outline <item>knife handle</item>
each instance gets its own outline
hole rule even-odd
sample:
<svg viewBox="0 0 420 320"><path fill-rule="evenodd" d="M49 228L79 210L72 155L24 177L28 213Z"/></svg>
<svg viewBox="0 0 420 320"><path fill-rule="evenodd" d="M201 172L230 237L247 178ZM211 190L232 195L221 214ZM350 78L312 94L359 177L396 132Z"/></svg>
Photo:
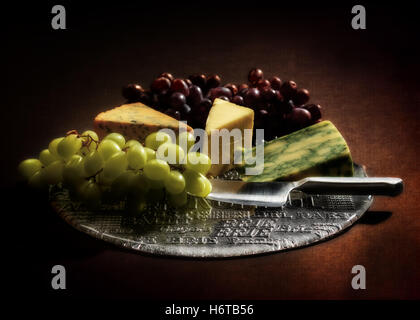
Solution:
<svg viewBox="0 0 420 320"><path fill-rule="evenodd" d="M361 195L373 195L396 196L400 194L403 190L403 183L400 178L376 177L308 177L297 182L297 189L309 194L338 194Z"/></svg>

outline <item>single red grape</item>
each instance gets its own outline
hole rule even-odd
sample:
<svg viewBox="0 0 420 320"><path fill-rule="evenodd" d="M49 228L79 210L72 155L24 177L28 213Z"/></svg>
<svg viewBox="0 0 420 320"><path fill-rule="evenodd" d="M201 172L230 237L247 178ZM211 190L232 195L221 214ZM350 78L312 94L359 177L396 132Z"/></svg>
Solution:
<svg viewBox="0 0 420 320"><path fill-rule="evenodd" d="M174 79L173 75L170 73L169 73L166 72L162 73L158 76L160 77L164 77L168 79L172 82Z"/></svg>
<svg viewBox="0 0 420 320"><path fill-rule="evenodd" d="M280 90L280 89L282 82L280 78L276 76L275 76L270 79L271 87L276 90Z"/></svg>
<svg viewBox="0 0 420 320"><path fill-rule="evenodd" d="M183 107L182 105L180 109L179 109L181 113L181 115L186 115L190 114L191 110L190 106L188 104L184 104Z"/></svg>
<svg viewBox="0 0 420 320"><path fill-rule="evenodd" d="M306 89L298 89L294 98L295 105L299 106L304 104L308 102L310 98L310 94L308 90Z"/></svg>
<svg viewBox="0 0 420 320"><path fill-rule="evenodd" d="M212 106L212 101L210 99L206 98L205 98L201 101L200 106L203 106L207 109L205 110L210 110L210 109Z"/></svg>
<svg viewBox="0 0 420 320"><path fill-rule="evenodd" d="M262 90L266 88L270 88L271 84L269 83L271 82L265 79L260 79L257 83L256 85L259 90Z"/></svg>
<svg viewBox="0 0 420 320"><path fill-rule="evenodd" d="M247 89L249 88L249 85L245 83L241 84L238 86L238 93L240 90Z"/></svg>
<svg viewBox="0 0 420 320"><path fill-rule="evenodd" d="M261 95L259 90L256 88L251 88L245 93L244 100L244 105L248 107L255 108L259 107Z"/></svg>
<svg viewBox="0 0 420 320"><path fill-rule="evenodd" d="M232 93L232 95L236 95L238 91L238 90L237 86L231 83L227 84L224 87L229 89Z"/></svg>
<svg viewBox="0 0 420 320"><path fill-rule="evenodd" d="M164 77L160 77L156 79L155 79L152 84L151 86L151 90L156 93L160 93L168 90L171 86L171 82L168 78Z"/></svg>
<svg viewBox="0 0 420 320"><path fill-rule="evenodd" d="M311 113L312 121L314 123L322 118L321 107L318 103L318 105L314 104L310 104L302 106Z"/></svg>
<svg viewBox="0 0 420 320"><path fill-rule="evenodd" d="M206 87L207 78L206 77L204 74L197 74L189 76L190 81L191 79L192 84L199 86L202 90Z"/></svg>
<svg viewBox="0 0 420 320"><path fill-rule="evenodd" d="M231 102L238 105L242 105L244 104L244 100L242 96L238 95L236 95L232 98Z"/></svg>
<svg viewBox="0 0 420 320"><path fill-rule="evenodd" d="M310 124L311 122L311 113L307 110L303 108L295 107L292 111L288 116L287 118L291 123L293 125L297 127L298 128L302 128Z"/></svg>
<svg viewBox="0 0 420 320"><path fill-rule="evenodd" d="M190 92L188 98L188 100L191 106L194 107L199 105L203 99L203 96L202 91L200 87L196 85L192 85L190 88Z"/></svg>
<svg viewBox="0 0 420 320"><path fill-rule="evenodd" d="M277 94L275 90L269 87L265 87L260 91L261 93L262 98L267 102L270 102L275 100L277 96Z"/></svg>
<svg viewBox="0 0 420 320"><path fill-rule="evenodd" d="M248 87L244 88L243 88L239 90L238 91L238 95L243 96L241 97L245 97L245 96L249 89Z"/></svg>
<svg viewBox="0 0 420 320"><path fill-rule="evenodd" d="M284 100L284 99L279 90L274 90L275 94L275 97L274 102L283 102Z"/></svg>
<svg viewBox="0 0 420 320"><path fill-rule="evenodd" d="M188 97L189 93L189 89L187 83L182 79L174 79L170 88L171 91L174 92L179 92Z"/></svg>
<svg viewBox="0 0 420 320"><path fill-rule="evenodd" d="M261 69L255 68L251 70L250 71L248 75L248 79L251 84L256 85L259 80L263 79L263 72Z"/></svg>
<svg viewBox="0 0 420 320"><path fill-rule="evenodd" d="M297 84L293 81L287 81L282 84L280 88L280 91L283 97L287 100L292 99L295 97L297 90Z"/></svg>
<svg viewBox="0 0 420 320"><path fill-rule="evenodd" d="M206 82L207 88L208 89L210 89L218 87L221 85L221 80L220 76L216 75L212 75L207 78L207 84Z"/></svg>
<svg viewBox="0 0 420 320"><path fill-rule="evenodd" d="M154 101L153 94L153 93L149 91L146 91L142 93L138 101L146 105L151 106L153 105L153 99Z"/></svg>
<svg viewBox="0 0 420 320"><path fill-rule="evenodd" d="M210 95L210 99L213 100L222 96L227 96L225 97L231 98L232 97L232 93L231 90L225 87L216 87L218 88L214 88L209 91Z"/></svg>
<svg viewBox="0 0 420 320"><path fill-rule="evenodd" d="M180 92L174 92L170 97L169 102L171 107L176 109L180 109L184 105L186 104L186 99L185 95Z"/></svg>
<svg viewBox="0 0 420 320"><path fill-rule="evenodd" d="M144 92L144 89L138 84L128 84L122 88L122 94L124 98L131 102L139 101Z"/></svg>
<svg viewBox="0 0 420 320"><path fill-rule="evenodd" d="M192 86L192 83L190 79L184 79L185 82L189 88Z"/></svg>

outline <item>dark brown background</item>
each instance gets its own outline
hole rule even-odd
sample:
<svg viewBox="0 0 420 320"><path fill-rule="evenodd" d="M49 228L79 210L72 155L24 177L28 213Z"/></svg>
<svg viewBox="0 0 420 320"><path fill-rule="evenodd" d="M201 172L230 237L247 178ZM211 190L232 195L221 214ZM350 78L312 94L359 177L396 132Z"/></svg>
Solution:
<svg viewBox="0 0 420 320"><path fill-rule="evenodd" d="M398 6L381 6L365 3L367 12L367 30L353 30L350 25L352 3L337 5L322 3L310 6L303 3L274 5L268 2L235 5L210 3L202 6L187 3L182 7L175 5L81 5L67 4L67 31L53 31L50 26L52 4L4 9L3 29L4 78L2 111L4 131L3 138L9 151L3 162L2 194L7 197L3 203L13 204L4 213L12 219L3 225L10 236L6 246L10 250L9 275L16 293L40 296L105 297L173 299L409 299L420 297L419 274L420 223L418 205L420 175L418 167L420 107L418 25L415 21L419 7L399 2ZM355 161L366 166L370 175L402 177L405 183L404 195L394 199L377 198L372 208L360 222L339 237L307 248L269 255L223 260L179 259L148 256L122 250L79 233L60 220L41 199L35 199L15 186L17 161L37 154L53 138L69 130L90 128L94 115L121 102L120 87L128 82L139 82L146 87L159 72L168 71L182 78L196 72L219 73L224 83L245 81L248 70L255 66L262 68L267 76L278 75L283 79L292 79L312 92L312 101L323 105L325 119L332 120L346 138ZM51 269L56 263L66 266L68 291L58 293L50 289ZM366 267L367 273L367 290L351 289L351 268L358 263Z"/></svg>

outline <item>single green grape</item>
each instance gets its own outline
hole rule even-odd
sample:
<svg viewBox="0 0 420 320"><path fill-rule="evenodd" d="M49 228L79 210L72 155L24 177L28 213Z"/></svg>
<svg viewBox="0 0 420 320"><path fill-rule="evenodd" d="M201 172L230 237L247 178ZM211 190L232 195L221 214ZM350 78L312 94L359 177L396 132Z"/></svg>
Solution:
<svg viewBox="0 0 420 320"><path fill-rule="evenodd" d="M186 186L185 190L190 194L199 197L205 197L210 193L211 189L211 184L208 179L202 174L193 170L189 169L186 169L183 174L186 182ZM210 187L209 188L209 183L210 183Z"/></svg>
<svg viewBox="0 0 420 320"><path fill-rule="evenodd" d="M188 153L191 148L195 143L196 140L194 134L188 131L184 131L179 134L177 138L177 144L186 152L184 153Z"/></svg>
<svg viewBox="0 0 420 320"><path fill-rule="evenodd" d="M67 185L71 187L74 187L80 184L86 175L84 167L84 160L82 156L78 155L73 155L65 165L64 164L63 171L63 182Z"/></svg>
<svg viewBox="0 0 420 320"><path fill-rule="evenodd" d="M82 145L82 139L76 134L69 134L62 140L58 143L57 148L57 152L60 157L61 158L67 161L70 157L81 149Z"/></svg>
<svg viewBox="0 0 420 320"><path fill-rule="evenodd" d="M103 173L105 178L110 180L114 180L116 178L127 169L128 165L127 156L126 152L120 151L111 156L110 158L105 161L103 168Z"/></svg>
<svg viewBox="0 0 420 320"><path fill-rule="evenodd" d="M153 180L148 179L143 172L137 172L139 173L135 173L135 175L132 180L131 180L129 193L133 195L144 194L151 188L151 181Z"/></svg>
<svg viewBox="0 0 420 320"><path fill-rule="evenodd" d="M127 170L121 174L112 182L111 187L111 194L112 198L120 200L124 198L129 192L134 179L136 177L136 173L130 170Z"/></svg>
<svg viewBox="0 0 420 320"><path fill-rule="evenodd" d="M88 130L84 131L81 135L82 139L85 141L86 141L90 138L87 137L90 136L91 140L99 141L99 140L98 136L96 132L92 130Z"/></svg>
<svg viewBox="0 0 420 320"><path fill-rule="evenodd" d="M186 169L189 169L200 173L204 175L210 170L211 166L211 160L206 154L197 152L192 152L188 153L187 158Z"/></svg>
<svg viewBox="0 0 420 320"><path fill-rule="evenodd" d="M153 160L148 161L143 170L146 176L146 177L152 180L164 180L170 172L170 168L167 162L162 160L157 159L153 159Z"/></svg>
<svg viewBox="0 0 420 320"><path fill-rule="evenodd" d="M152 149L145 147L144 148L144 149L146 153L147 157L147 161L149 161L155 159L156 159L156 151L155 151Z"/></svg>
<svg viewBox="0 0 420 320"><path fill-rule="evenodd" d="M102 140L99 145L98 150L99 153L102 157L104 161L108 160L112 155L116 153L121 151L121 149L117 143L115 141L111 140Z"/></svg>
<svg viewBox="0 0 420 320"><path fill-rule="evenodd" d="M40 160L36 159L27 159L25 160L24 160L19 164L18 169L19 172L23 178L28 179L30 178L37 172L42 168L42 164Z"/></svg>
<svg viewBox="0 0 420 320"><path fill-rule="evenodd" d="M127 196L127 207L129 211L134 212L138 212L143 210L147 207L148 197L149 199L148 192L150 190L151 182L144 174L144 173L140 171L135 173L135 176L131 179L129 188Z"/></svg>
<svg viewBox="0 0 420 320"><path fill-rule="evenodd" d="M210 181L210 180L205 177L205 181L204 179L205 185L204 196L202 197L206 197L210 194L212 190L212 185Z"/></svg>
<svg viewBox="0 0 420 320"><path fill-rule="evenodd" d="M58 183L62 181L63 177L63 173L64 163L62 160L57 160L50 164L42 170L42 179L48 184L53 185Z"/></svg>
<svg viewBox="0 0 420 320"><path fill-rule="evenodd" d="M93 143L89 146L85 145L87 146L82 146L82 147L78 153L76 153L84 157L90 153L91 151L95 151L96 150L96 146L94 147L95 142L91 142Z"/></svg>
<svg viewBox="0 0 420 320"><path fill-rule="evenodd" d="M169 194L169 204L175 207L182 207L186 205L188 201L188 196L187 192L184 191L178 194Z"/></svg>
<svg viewBox="0 0 420 320"><path fill-rule="evenodd" d="M156 158L167 162L170 164L177 164L184 163L185 154L183 149L179 146L173 143L165 143L161 145L160 145L156 152Z"/></svg>
<svg viewBox="0 0 420 320"><path fill-rule="evenodd" d="M117 143L117 145L121 148L123 148L126 142L124 136L118 133L111 133L107 135L103 140L111 140Z"/></svg>
<svg viewBox="0 0 420 320"><path fill-rule="evenodd" d="M138 140L130 139L132 140L128 140L123 147L123 149L127 149L133 146L138 145L142 146L140 142Z"/></svg>
<svg viewBox="0 0 420 320"><path fill-rule="evenodd" d="M103 171L100 172L100 173L96 175L96 180L99 186L106 189L106 188L110 187L113 181L113 179L110 179L105 176Z"/></svg>
<svg viewBox="0 0 420 320"><path fill-rule="evenodd" d="M59 159L50 153L49 149L45 149L41 151L39 155L39 160L41 161L42 165L47 166L51 163Z"/></svg>
<svg viewBox="0 0 420 320"><path fill-rule="evenodd" d="M42 191L46 190L48 186L42 177L42 173L43 169L40 170L36 172L29 178L28 185L30 188L38 191Z"/></svg>
<svg viewBox="0 0 420 320"><path fill-rule="evenodd" d="M86 155L83 159L83 164L86 176L92 176L97 173L100 169L102 169L104 165L104 161L100 153L96 151L91 151L90 153Z"/></svg>
<svg viewBox="0 0 420 320"><path fill-rule="evenodd" d="M171 136L167 133L162 131L158 131L152 133L147 136L145 142L145 146L154 150L157 150L160 145L167 142L172 142Z"/></svg>
<svg viewBox="0 0 420 320"><path fill-rule="evenodd" d="M135 145L135 144L132 146L126 151L128 164L130 168L137 170L143 168L147 162L147 154L142 145L141 144Z"/></svg>
<svg viewBox="0 0 420 320"><path fill-rule="evenodd" d="M101 201L101 192L100 188L98 184L91 180L87 181L84 181L80 186L78 192L81 199L89 209L98 209L100 205Z"/></svg>
<svg viewBox="0 0 420 320"><path fill-rule="evenodd" d="M83 144L83 145L80 151L79 150L80 155L85 156L91 152L92 151L96 150L98 144L99 139L97 133L91 130L86 130L88 131L84 131L81 135L81 137Z"/></svg>
<svg viewBox="0 0 420 320"><path fill-rule="evenodd" d="M57 151L57 147L60 142L64 139L64 137L60 137L52 140L49 144L48 148L51 154L52 155L56 157L58 159L60 157Z"/></svg>
<svg viewBox="0 0 420 320"><path fill-rule="evenodd" d="M185 184L185 180L184 176L178 171L174 170L169 173L169 174L165 180L164 179L164 184L167 191L172 194L178 194L184 191L186 183Z"/></svg>

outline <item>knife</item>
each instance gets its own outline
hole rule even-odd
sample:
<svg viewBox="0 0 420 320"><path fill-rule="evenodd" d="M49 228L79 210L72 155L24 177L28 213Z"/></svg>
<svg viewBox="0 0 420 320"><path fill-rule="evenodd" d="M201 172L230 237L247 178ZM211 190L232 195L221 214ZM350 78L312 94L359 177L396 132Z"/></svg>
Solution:
<svg viewBox="0 0 420 320"><path fill-rule="evenodd" d="M249 182L215 179L211 180L212 186L212 190L207 199L223 202L227 202L235 204L274 207L280 207L286 204L289 193L293 190L299 190L308 194L353 195L372 195L395 196L399 195L403 189L403 183L400 178L378 177L310 177L298 181L290 182Z"/></svg>

